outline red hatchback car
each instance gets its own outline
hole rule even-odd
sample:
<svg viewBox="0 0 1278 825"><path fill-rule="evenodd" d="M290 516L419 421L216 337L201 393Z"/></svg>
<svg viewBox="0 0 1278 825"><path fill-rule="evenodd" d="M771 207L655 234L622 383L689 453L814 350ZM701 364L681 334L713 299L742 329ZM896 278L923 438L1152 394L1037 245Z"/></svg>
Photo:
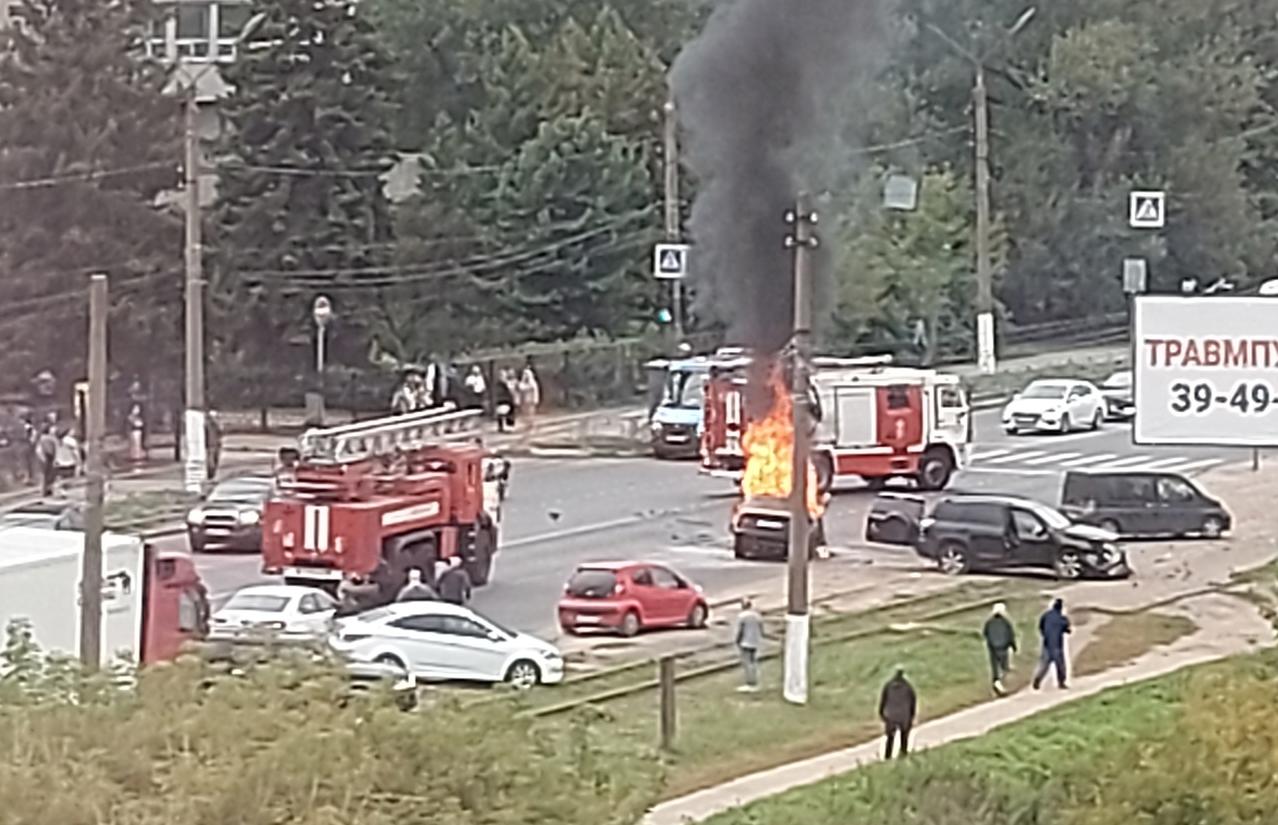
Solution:
<svg viewBox="0 0 1278 825"><path fill-rule="evenodd" d="M558 606L559 624L566 633L576 633L584 629L614 630L629 638L645 628L674 627L700 628L705 626L710 611L702 589L664 565L644 562L587 563L578 568L568 582Z"/></svg>

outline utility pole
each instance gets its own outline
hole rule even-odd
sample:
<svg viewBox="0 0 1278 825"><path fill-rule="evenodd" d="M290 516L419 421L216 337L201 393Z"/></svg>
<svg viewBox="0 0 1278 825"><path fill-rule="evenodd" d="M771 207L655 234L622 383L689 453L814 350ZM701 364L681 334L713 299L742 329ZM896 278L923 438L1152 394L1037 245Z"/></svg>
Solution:
<svg viewBox="0 0 1278 825"><path fill-rule="evenodd" d="M819 216L809 208L807 196L800 193L794 210L787 215L787 220L794 228L794 234L786 238L786 245L794 250L794 327L792 341L792 380L793 440L791 476L787 594L787 609L784 649L784 699L794 704L806 704L808 696L808 669L810 628L808 571L809 559L810 514L808 508L808 469L810 458L811 419L808 370L811 356L812 297L811 286L811 255L819 242L813 230Z"/></svg>
<svg viewBox="0 0 1278 825"><path fill-rule="evenodd" d="M672 100L668 100L663 107L664 159L664 213L666 242L679 243L681 239L681 215L679 195L679 173L677 119L676 107ZM672 301L672 322L676 343L682 341L684 333L683 290L682 278L671 279Z"/></svg>
<svg viewBox="0 0 1278 825"><path fill-rule="evenodd" d="M978 295L977 300L978 364L983 373L990 374L996 372L996 359L993 306L992 268L990 246L991 222L988 115L988 100L983 63L976 62L973 95L975 130L976 242Z"/></svg>
<svg viewBox="0 0 1278 825"><path fill-rule="evenodd" d="M207 479L204 409L204 317L201 220L197 85L193 77L185 91L184 111L185 187L185 385L186 407L184 418L185 452L184 485L187 493L200 494Z"/></svg>
<svg viewBox="0 0 1278 825"><path fill-rule="evenodd" d="M103 568L104 490L103 442L106 416L108 283L106 274L93 274L90 281L90 302L88 370L89 388L86 409L87 497L80 593L80 660L85 668L97 670L101 661L102 595Z"/></svg>

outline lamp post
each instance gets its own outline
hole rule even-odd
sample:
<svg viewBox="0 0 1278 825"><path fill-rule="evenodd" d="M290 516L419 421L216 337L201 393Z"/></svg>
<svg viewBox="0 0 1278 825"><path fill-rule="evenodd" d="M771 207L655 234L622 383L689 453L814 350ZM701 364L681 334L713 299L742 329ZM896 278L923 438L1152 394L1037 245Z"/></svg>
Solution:
<svg viewBox="0 0 1278 825"><path fill-rule="evenodd" d="M191 76L182 90L184 119L185 253L185 388L186 410L184 418L185 463L184 486L189 493L200 493L207 478L205 441L204 308L203 292L205 284L202 267L203 250L198 135L198 83L217 63L211 62ZM266 18L266 13L258 13L249 19L234 41L236 45L242 43Z"/></svg>
<svg viewBox="0 0 1278 825"><path fill-rule="evenodd" d="M315 298L312 309L312 314L316 327L316 368L318 391L317 414L319 423L323 423L325 402L325 367L326 345L326 328L334 316L330 299L323 294Z"/></svg>
<svg viewBox="0 0 1278 825"><path fill-rule="evenodd" d="M993 373L996 369L995 330L994 326L991 249L991 235L989 115L984 63L994 51L1024 28L1036 15L1036 7L1029 7L1003 35L980 56L965 48L934 24L925 24L927 28L973 66L974 79L972 92L975 146L975 180L976 220L975 239L977 262L977 308L978 364L983 373Z"/></svg>

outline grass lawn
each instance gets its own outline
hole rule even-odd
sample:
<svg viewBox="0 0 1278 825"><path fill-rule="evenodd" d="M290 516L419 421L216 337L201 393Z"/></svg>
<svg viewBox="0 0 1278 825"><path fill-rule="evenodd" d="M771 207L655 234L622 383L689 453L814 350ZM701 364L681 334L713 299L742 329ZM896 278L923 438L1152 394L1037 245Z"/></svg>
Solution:
<svg viewBox="0 0 1278 825"><path fill-rule="evenodd" d="M1078 675L1098 673L1126 663L1155 648L1169 645L1197 631L1197 625L1187 617L1156 612L1144 612L1133 614L1118 614L1107 618L1089 642L1074 659L1073 670Z"/></svg>
<svg viewBox="0 0 1278 825"><path fill-rule="evenodd" d="M108 499L105 505L105 519L108 526L125 526L155 517L163 517L186 509L194 504L197 499L184 491L156 491L133 493L121 497Z"/></svg>
<svg viewBox="0 0 1278 825"><path fill-rule="evenodd" d="M1048 712L981 737L918 754L905 761L877 764L712 818L712 825L882 825L905 823L961 823L965 825L1055 825L1059 820L1054 814L1062 800L1086 798L1096 779L1095 768L1129 745L1178 735L1179 711L1193 679L1206 674L1273 680L1272 656L1265 674L1261 654L1184 671L1134 687L1118 688Z"/></svg>

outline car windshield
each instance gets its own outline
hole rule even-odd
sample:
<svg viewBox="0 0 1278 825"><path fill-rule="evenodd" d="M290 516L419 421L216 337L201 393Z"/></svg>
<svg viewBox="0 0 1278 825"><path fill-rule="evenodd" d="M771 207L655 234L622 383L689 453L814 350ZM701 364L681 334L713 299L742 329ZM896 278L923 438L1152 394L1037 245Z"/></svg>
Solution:
<svg viewBox="0 0 1278 825"><path fill-rule="evenodd" d="M238 593L231 598L226 607L229 610L237 610L274 613L283 611L290 601L290 597L255 593Z"/></svg>
<svg viewBox="0 0 1278 825"><path fill-rule="evenodd" d="M1122 389L1130 388L1133 383L1133 374L1129 371L1121 371L1115 373L1105 380L1103 387L1107 388Z"/></svg>
<svg viewBox="0 0 1278 825"><path fill-rule="evenodd" d="M570 580L567 586L567 594L578 597L593 597L598 598L605 597L611 594L617 583L617 578L614 572L606 570L583 569L576 572Z"/></svg>
<svg viewBox="0 0 1278 825"><path fill-rule="evenodd" d="M225 481L217 485L208 496L208 500L214 502L261 502L269 496L271 489L271 481L262 479L237 479Z"/></svg>
<svg viewBox="0 0 1278 825"><path fill-rule="evenodd" d="M1022 392L1022 397L1028 399L1059 399L1065 396L1067 389L1067 385L1058 383L1044 383L1036 382L1031 384Z"/></svg>
<svg viewBox="0 0 1278 825"><path fill-rule="evenodd" d="M1060 530L1070 526L1071 522L1068 518L1055 509L1036 503L1034 503L1027 508L1045 522L1050 528Z"/></svg>
<svg viewBox="0 0 1278 825"><path fill-rule="evenodd" d="M668 377L662 406L689 408L701 408L704 398L705 375L698 372L672 371Z"/></svg>

